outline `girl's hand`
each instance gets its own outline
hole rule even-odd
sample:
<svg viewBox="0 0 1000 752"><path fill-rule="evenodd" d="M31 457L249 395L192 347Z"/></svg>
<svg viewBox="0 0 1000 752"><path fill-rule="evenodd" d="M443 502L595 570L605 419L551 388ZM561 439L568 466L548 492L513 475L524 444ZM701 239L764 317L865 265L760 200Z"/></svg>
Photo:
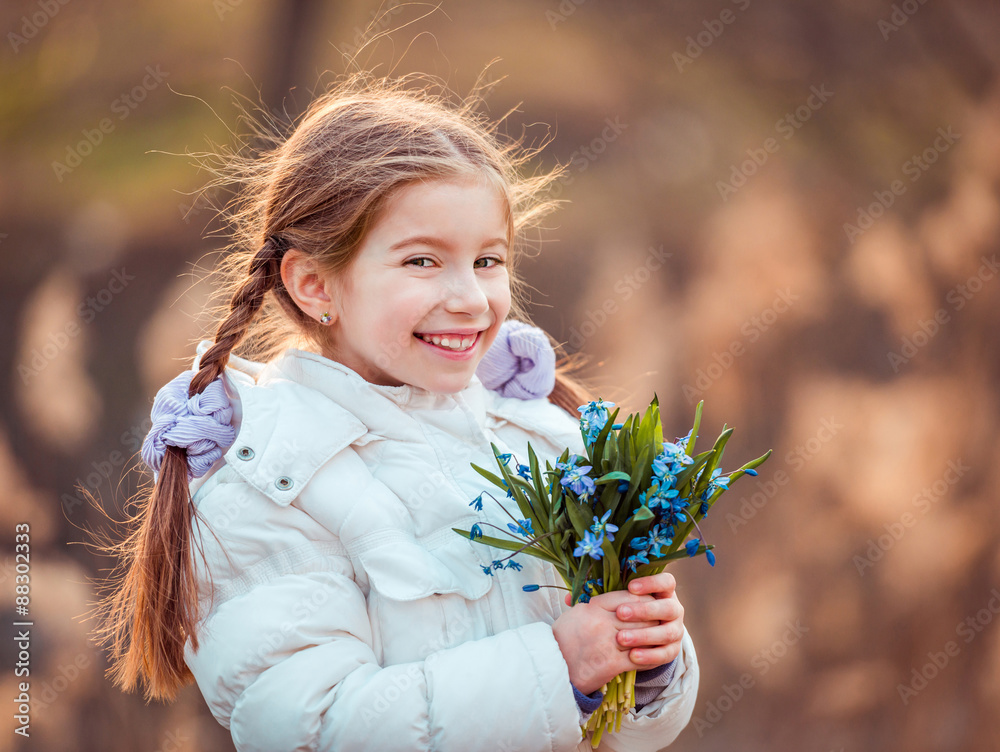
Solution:
<svg viewBox="0 0 1000 752"><path fill-rule="evenodd" d="M629 583L628 592L639 597L628 601L598 601L603 595L594 598L590 601L614 609L616 617L624 624L615 637L620 650L629 650L629 660L637 665L639 670L647 670L670 662L678 656L683 635L683 618L684 610L675 592L676 580L668 571L654 575L636 578ZM571 598L567 594L566 604Z"/></svg>
<svg viewBox="0 0 1000 752"><path fill-rule="evenodd" d="M630 648L630 659L647 670L673 661L680 653L683 634L683 618L684 610L675 592L676 578L668 571L657 574L633 579L627 588L634 594L651 595L653 600L618 605L617 616L624 622L644 622L637 625L629 623L629 627L644 626L647 621L659 621L657 626L638 629L634 628L624 629L617 634L619 644Z"/></svg>
<svg viewBox="0 0 1000 752"><path fill-rule="evenodd" d="M632 670L649 669L650 665L639 665L630 660L630 647L621 645L617 637L621 629L643 627L656 628L657 621L642 621L637 613L627 622L616 616L616 607L626 603L651 607L655 604L652 595L638 595L625 591L614 591L592 597L588 603L580 602L562 613L552 625L553 634L568 666L570 680L580 691L589 694L600 688L619 674Z"/></svg>

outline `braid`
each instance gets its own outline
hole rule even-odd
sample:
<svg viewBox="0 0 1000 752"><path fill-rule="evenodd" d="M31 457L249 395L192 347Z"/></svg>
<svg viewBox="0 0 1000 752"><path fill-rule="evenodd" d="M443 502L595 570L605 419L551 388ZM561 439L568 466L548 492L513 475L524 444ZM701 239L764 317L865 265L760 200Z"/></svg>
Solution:
<svg viewBox="0 0 1000 752"><path fill-rule="evenodd" d="M251 322L262 306L266 293L276 287L280 280L280 264L288 243L275 235L269 235L261 248L251 261L248 271L248 277L234 295L230 305L230 313L217 329L214 343L201 358L199 371L191 380L189 397L202 391L223 372L232 350L243 338Z"/></svg>

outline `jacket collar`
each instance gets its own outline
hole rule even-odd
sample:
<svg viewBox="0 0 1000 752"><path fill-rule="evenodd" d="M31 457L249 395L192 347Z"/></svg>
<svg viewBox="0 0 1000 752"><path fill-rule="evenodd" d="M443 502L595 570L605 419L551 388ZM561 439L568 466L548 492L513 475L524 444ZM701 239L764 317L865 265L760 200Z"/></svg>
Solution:
<svg viewBox="0 0 1000 752"><path fill-rule="evenodd" d="M372 384L349 367L313 352L290 348L272 362L260 363L230 355L223 380L233 405L233 425L238 431L236 442L225 452L222 460L259 491L281 505L289 505L320 466L348 446L384 438L425 443L422 424L432 423L444 430L463 435L473 443L485 442L488 431L508 422L540 436L548 436L562 446L576 446L580 443L579 424L546 398L527 400L507 398L487 388L475 374L466 388L454 394L435 393L413 385L391 386ZM205 339L199 343L192 368L197 371L201 355L214 343ZM206 476L191 483L193 494L208 480ZM302 386L328 398L315 400ZM250 423L243 422L244 414L254 416ZM310 426L303 426L303 414L307 414Z"/></svg>
<svg viewBox="0 0 1000 752"><path fill-rule="evenodd" d="M465 413L463 420L468 428L470 418L481 432L487 427L487 413L492 410L492 397L496 394L486 389L475 373L465 389L456 393L436 393L414 385L389 386L370 383L351 368L313 352L291 348L263 368L257 380L257 384L265 384L284 379L293 381L316 391L348 410L368 427L368 431L382 438L406 438L410 433L406 428L406 415L418 421L418 416L442 412Z"/></svg>

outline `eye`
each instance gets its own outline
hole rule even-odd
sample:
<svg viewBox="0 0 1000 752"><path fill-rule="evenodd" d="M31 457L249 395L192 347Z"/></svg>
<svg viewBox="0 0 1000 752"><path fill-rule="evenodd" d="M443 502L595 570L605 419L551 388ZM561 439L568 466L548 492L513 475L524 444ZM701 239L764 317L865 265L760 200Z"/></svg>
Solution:
<svg viewBox="0 0 1000 752"><path fill-rule="evenodd" d="M406 261L403 265L415 265L421 268L430 268L420 263L423 261L429 261L433 263L433 259L429 257L417 257ZM499 257L487 257L477 260L477 264L480 261L491 261L496 262L491 266L483 266L478 268L493 268L493 266L497 266L505 264L505 260Z"/></svg>
<svg viewBox="0 0 1000 752"><path fill-rule="evenodd" d="M500 266L506 264L505 260L499 257L487 257L477 260L480 261L493 261L496 263L492 266ZM480 267L483 268L494 268L492 267Z"/></svg>

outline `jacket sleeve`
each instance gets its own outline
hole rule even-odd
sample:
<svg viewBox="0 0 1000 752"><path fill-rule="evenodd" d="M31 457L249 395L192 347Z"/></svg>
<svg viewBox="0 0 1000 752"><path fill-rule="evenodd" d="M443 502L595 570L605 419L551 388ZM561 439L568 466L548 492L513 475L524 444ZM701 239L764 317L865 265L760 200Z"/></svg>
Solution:
<svg viewBox="0 0 1000 752"><path fill-rule="evenodd" d="M381 667L376 660L364 596L354 579L349 558L333 557L340 569L282 575L255 586L242 595L223 602L201 625L197 655L188 651L187 660L217 719L230 729L236 747L240 752L286 750L498 750L571 750L581 741L579 718L565 662L549 625L539 621L427 654L424 660Z"/></svg>

